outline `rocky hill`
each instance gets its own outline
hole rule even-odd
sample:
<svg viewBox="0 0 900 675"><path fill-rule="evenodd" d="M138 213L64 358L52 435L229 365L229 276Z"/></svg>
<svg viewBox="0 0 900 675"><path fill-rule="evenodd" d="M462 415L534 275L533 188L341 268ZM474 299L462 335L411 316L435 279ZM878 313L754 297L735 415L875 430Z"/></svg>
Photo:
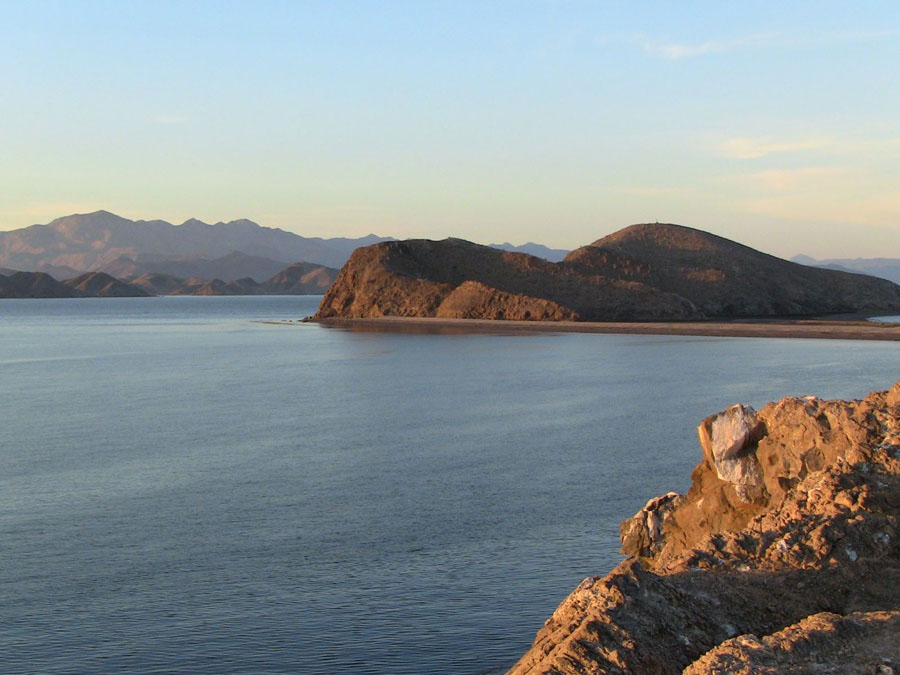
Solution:
<svg viewBox="0 0 900 675"><path fill-rule="evenodd" d="M0 275L0 299L47 298L70 298L79 296L79 292L56 280L48 274L39 272L25 272L17 271L7 275Z"/></svg>
<svg viewBox="0 0 900 675"><path fill-rule="evenodd" d="M0 274L0 299L104 297L143 297L151 295L141 288L121 281L103 273L87 273L60 283L45 272L15 272L7 276Z"/></svg>
<svg viewBox="0 0 900 675"><path fill-rule="evenodd" d="M121 281L105 273L99 272L90 272L62 282L64 285L70 287L83 297L146 297L150 295L147 291L135 285Z"/></svg>
<svg viewBox="0 0 900 675"><path fill-rule="evenodd" d="M336 278L339 271L337 269L304 262L298 262L280 271L265 282L267 293L274 294L309 295L323 294L332 284Z"/></svg>
<svg viewBox="0 0 900 675"><path fill-rule="evenodd" d="M655 498L621 526L623 553L631 556L606 576L586 578L544 624L531 648L511 670L512 674L627 673L889 673L900 664L900 386L898 382L890 391L874 392L861 401L824 401L814 397L782 399L757 411L739 404L702 421L698 430L703 456L686 495L671 493Z"/></svg>
<svg viewBox="0 0 900 675"><path fill-rule="evenodd" d="M456 239L387 242L356 250L321 303L316 319L397 316L460 318L556 320L650 320L795 316L866 311L900 311L900 285L867 276L798 265L699 230L681 226L657 223L631 226L570 253L560 262L554 263L525 254L506 252Z"/></svg>

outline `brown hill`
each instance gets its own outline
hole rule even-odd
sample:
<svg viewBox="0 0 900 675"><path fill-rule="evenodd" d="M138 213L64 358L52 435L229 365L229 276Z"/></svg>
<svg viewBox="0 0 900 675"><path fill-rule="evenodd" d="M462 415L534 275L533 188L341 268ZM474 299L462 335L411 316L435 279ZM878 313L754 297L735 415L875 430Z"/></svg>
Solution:
<svg viewBox="0 0 900 675"><path fill-rule="evenodd" d="M900 386L898 382L889 392L874 392L861 401L823 401L814 397L786 398L757 411L739 404L702 421L699 430L703 459L693 472L691 488L684 496L673 492L654 499L621 526L623 552L632 556L604 577L588 577L564 600L539 632L533 646L511 670L511 674L640 673L775 673L779 672L878 673L891 659L900 664Z"/></svg>
<svg viewBox="0 0 900 675"><path fill-rule="evenodd" d="M571 252L562 262L553 263L524 254L503 252L456 239L440 241L416 240L382 243L357 250L347 262L319 308L316 318L342 317L413 316L520 319L645 320L792 316L869 311L900 311L900 286L867 276L798 265L708 233L678 225L646 224L632 226Z"/></svg>
<svg viewBox="0 0 900 675"><path fill-rule="evenodd" d="M295 295L322 294L331 286L338 274L337 269L304 262L298 262L282 270L267 280L264 284L267 294L286 294Z"/></svg>
<svg viewBox="0 0 900 675"><path fill-rule="evenodd" d="M180 278L169 275L156 273L145 273L131 280L130 283L143 289L152 295L170 295L175 294L180 289L185 286L185 280Z"/></svg>
<svg viewBox="0 0 900 675"><path fill-rule="evenodd" d="M189 284L187 288L180 289L182 291L190 289L190 293L182 292L177 292L173 294L210 295L260 295L265 293L264 287L251 278L246 278L226 282L219 279L214 279L201 284L199 287L193 287ZM192 279L188 281L196 281Z"/></svg>
<svg viewBox="0 0 900 675"><path fill-rule="evenodd" d="M141 287L121 281L103 272L89 272L63 282L62 283L72 289L79 295L86 297L145 297L152 295Z"/></svg>
<svg viewBox="0 0 900 675"><path fill-rule="evenodd" d="M0 275L0 298L67 298L76 297L80 294L75 290L57 281L47 274L40 272L14 272L8 276Z"/></svg>

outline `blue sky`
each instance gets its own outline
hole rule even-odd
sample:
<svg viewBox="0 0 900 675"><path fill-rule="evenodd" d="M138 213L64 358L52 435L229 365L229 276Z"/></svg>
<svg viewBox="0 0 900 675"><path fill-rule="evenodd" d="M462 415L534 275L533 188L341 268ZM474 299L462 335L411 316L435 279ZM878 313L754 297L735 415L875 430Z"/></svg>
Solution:
<svg viewBox="0 0 900 675"><path fill-rule="evenodd" d="M51 2L15 0L0 5L0 229L13 229L71 213L105 209L133 218L227 220L244 217L309 236L458 236L482 242L531 240L562 248L576 247L636 221L676 222L708 230L778 255L900 256L900 2L729 3L595 2L584 0L429 2Z"/></svg>

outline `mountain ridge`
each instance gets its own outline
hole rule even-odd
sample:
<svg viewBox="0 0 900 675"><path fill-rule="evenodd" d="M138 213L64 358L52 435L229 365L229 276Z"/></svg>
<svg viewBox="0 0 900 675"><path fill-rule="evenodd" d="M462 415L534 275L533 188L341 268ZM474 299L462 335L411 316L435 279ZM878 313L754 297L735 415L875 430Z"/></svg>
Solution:
<svg viewBox="0 0 900 675"><path fill-rule="evenodd" d="M141 256L153 256L165 258L206 257L212 259L224 256L234 251L287 264L300 260L338 268L360 243L366 244L390 239L371 235L357 239L343 238L325 239L316 237L308 238L277 228L265 227L247 219L209 224L197 219L188 219L178 226L162 220L131 220L103 210L88 214L74 214L58 218L48 223L0 233L0 267L29 271L47 271L58 268L75 272L102 271L103 266L123 257L135 259Z"/></svg>

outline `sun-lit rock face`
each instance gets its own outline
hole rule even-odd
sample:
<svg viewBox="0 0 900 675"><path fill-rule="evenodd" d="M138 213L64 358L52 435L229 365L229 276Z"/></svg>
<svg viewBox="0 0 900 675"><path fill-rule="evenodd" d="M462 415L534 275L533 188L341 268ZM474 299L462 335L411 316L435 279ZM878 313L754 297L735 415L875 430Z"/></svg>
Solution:
<svg viewBox="0 0 900 675"><path fill-rule="evenodd" d="M795 672L878 672L884 658L900 664L900 382L887 392L875 392L858 401L824 401L814 397L786 398L755 411L738 405L704 419L699 428L703 454L686 495L671 493L651 501L621 526L623 552L631 556L606 576L587 578L558 608L511 673L777 673L796 668Z"/></svg>

